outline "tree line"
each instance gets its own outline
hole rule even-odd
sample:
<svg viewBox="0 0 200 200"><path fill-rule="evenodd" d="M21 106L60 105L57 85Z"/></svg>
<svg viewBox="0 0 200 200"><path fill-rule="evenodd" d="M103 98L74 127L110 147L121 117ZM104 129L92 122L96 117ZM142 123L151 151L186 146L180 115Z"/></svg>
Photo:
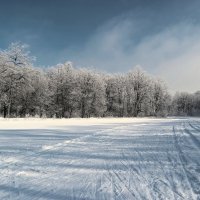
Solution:
<svg viewBox="0 0 200 200"><path fill-rule="evenodd" d="M200 115L200 92L193 94L181 93L177 94L172 97L169 93L166 86L161 80L151 76L140 68L136 68L124 74L108 74L85 68L80 69L74 68L71 62L68 62L44 69L38 68L33 65L34 59L27 50L27 46L20 43L13 43L5 50L0 50L0 115L4 117L26 117L30 116L63 118L80 117L84 118L89 117L104 117L108 116L119 117L158 116L177 115Z"/></svg>

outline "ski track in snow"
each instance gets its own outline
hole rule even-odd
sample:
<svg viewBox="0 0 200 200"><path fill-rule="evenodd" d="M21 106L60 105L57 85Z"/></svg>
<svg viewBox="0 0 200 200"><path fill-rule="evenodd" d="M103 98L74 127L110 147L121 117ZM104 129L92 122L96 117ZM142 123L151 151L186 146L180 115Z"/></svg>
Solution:
<svg viewBox="0 0 200 200"><path fill-rule="evenodd" d="M150 120L145 119L133 122L120 122L100 124L90 124L82 126L68 125L51 129L46 128L42 129L34 129L2 130L0 124L0 200L112 200L181 200L200 200L200 118L167 118L169 119Z"/></svg>

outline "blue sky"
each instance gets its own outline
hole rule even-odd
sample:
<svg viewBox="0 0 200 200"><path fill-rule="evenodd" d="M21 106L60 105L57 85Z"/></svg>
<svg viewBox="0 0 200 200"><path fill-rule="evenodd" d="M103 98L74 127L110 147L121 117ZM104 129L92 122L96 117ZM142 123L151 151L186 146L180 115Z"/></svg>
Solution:
<svg viewBox="0 0 200 200"><path fill-rule="evenodd" d="M196 0L107 0L4 0L0 0L0 48L4 49L12 42L19 41L28 44L33 55L37 58L36 65L44 67L54 65L61 62L72 61L76 67L93 67L103 71L112 72L126 72L135 66L140 65L148 72L159 76L165 80L172 92L179 90L192 92L199 89L200 81L199 77L200 73L200 14L199 9L200 5L200 1Z"/></svg>

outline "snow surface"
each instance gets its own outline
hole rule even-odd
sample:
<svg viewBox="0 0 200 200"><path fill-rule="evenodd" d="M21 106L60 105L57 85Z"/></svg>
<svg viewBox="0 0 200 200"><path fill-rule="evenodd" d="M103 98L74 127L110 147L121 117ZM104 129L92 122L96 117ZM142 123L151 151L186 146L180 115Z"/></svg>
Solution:
<svg viewBox="0 0 200 200"><path fill-rule="evenodd" d="M200 119L196 118L179 118L157 119L145 118L141 119L125 118L112 119L111 117L104 119L5 119L0 119L0 200L71 200L116 199L124 200L128 199L135 200L149 200L153 199L174 200L172 199L200 200Z"/></svg>

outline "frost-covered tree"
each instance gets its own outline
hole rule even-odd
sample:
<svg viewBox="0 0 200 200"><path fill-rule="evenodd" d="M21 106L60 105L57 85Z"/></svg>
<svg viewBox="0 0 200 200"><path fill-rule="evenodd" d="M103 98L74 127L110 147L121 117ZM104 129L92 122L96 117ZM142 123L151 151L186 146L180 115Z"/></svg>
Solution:
<svg viewBox="0 0 200 200"><path fill-rule="evenodd" d="M198 116L200 116L200 91L196 91L198 92L194 93L193 98L193 104L194 102L193 109L193 115Z"/></svg>
<svg viewBox="0 0 200 200"><path fill-rule="evenodd" d="M192 115L193 107L194 105L193 100L193 96L191 94L184 92L180 92L182 93L176 93L173 99L173 104L172 102L173 110L173 114L178 115L184 116L187 115Z"/></svg>
<svg viewBox="0 0 200 200"><path fill-rule="evenodd" d="M128 112L129 116L133 116L136 117L140 114L142 114L145 112L144 107L148 100L148 95L150 87L149 88L150 79L149 81L149 76L140 68L135 68L134 70L130 71L127 75L127 84L128 102Z"/></svg>
<svg viewBox="0 0 200 200"><path fill-rule="evenodd" d="M78 84L79 92L79 103L80 115L83 119L85 117L98 116L103 116L105 109L105 84L102 78L101 79L101 75L93 71L86 69L83 69L79 70L79 80Z"/></svg>
<svg viewBox="0 0 200 200"><path fill-rule="evenodd" d="M12 43L7 50L0 50L0 115L6 117L23 117L27 116L52 117L95 117L112 116L119 117L158 116L165 116L169 114L174 115L200 115L200 91L193 94L183 93L178 93L171 98L165 85L162 81L154 78L145 72L140 68L136 68L125 74L106 74L100 73L94 70L84 69L76 69L70 61L63 64L59 64L53 67L44 69L36 68L33 64L34 58L31 57L26 45L19 43Z"/></svg>
<svg viewBox="0 0 200 200"><path fill-rule="evenodd" d="M149 96L150 98L150 103L149 108L151 109L150 111L151 115L156 116L166 116L168 113L169 107L171 102L171 98L167 90L166 86L161 80L157 79L153 79L151 83L151 87Z"/></svg>
<svg viewBox="0 0 200 200"><path fill-rule="evenodd" d="M21 96L21 106L20 115L23 116L29 115L33 116L37 116L36 115L41 117L46 115L46 110L49 103L49 98L48 81L46 75L42 70L36 69L32 69L29 79L30 79L30 85L32 85L28 88L25 88Z"/></svg>
<svg viewBox="0 0 200 200"><path fill-rule="evenodd" d="M118 74L117 75L113 75L107 76L106 81L106 100L107 106L106 115L121 117L126 115L126 89L125 80L125 76Z"/></svg>
<svg viewBox="0 0 200 200"><path fill-rule="evenodd" d="M72 117L78 106L77 100L78 102L77 89L78 85L77 80L78 80L77 75L77 71L75 70L70 62L67 62L63 64L60 64L50 69L47 74L48 78L49 86L49 95L50 99L49 112L50 116L65 117Z"/></svg>
<svg viewBox="0 0 200 200"><path fill-rule="evenodd" d="M12 43L7 50L0 51L0 80L1 102L1 106L3 103L3 113L4 117L9 116L12 114L12 110L15 109L15 103L20 95L20 89L23 87L29 87L30 85L29 75L29 71L32 66L32 64L33 58L29 56L29 51L27 51L27 46L20 43Z"/></svg>

